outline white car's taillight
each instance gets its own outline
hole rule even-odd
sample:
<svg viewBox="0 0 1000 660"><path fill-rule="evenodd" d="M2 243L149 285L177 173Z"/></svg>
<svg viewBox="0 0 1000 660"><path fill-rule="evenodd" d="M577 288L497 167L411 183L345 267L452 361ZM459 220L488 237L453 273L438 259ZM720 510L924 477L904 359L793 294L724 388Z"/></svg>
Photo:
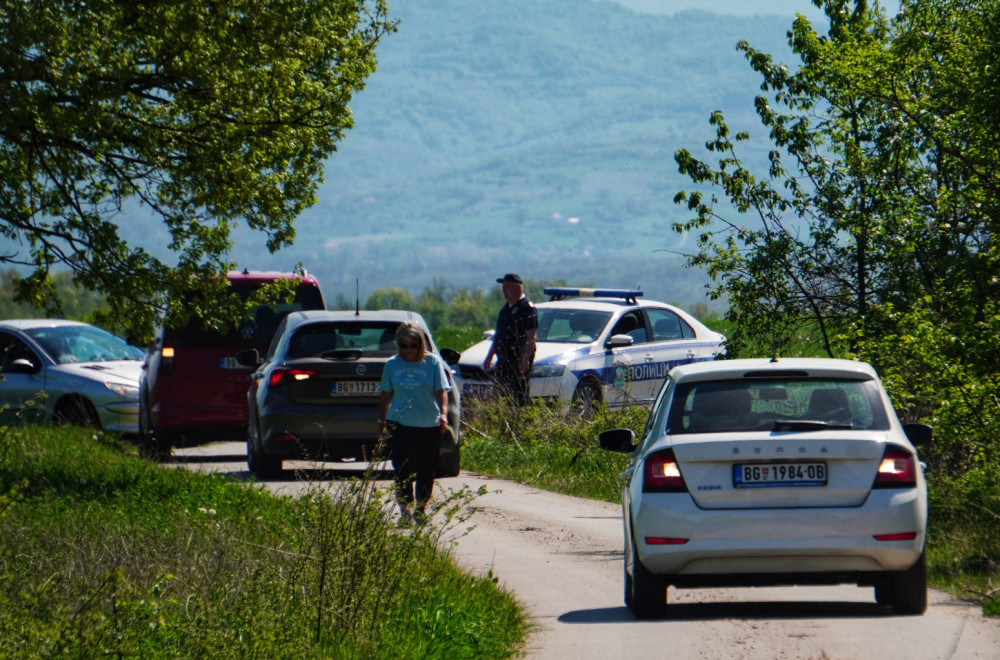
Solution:
<svg viewBox="0 0 1000 660"><path fill-rule="evenodd" d="M687 488L673 453L672 449L663 449L650 454L644 459L643 478L643 492L687 492Z"/></svg>
<svg viewBox="0 0 1000 660"><path fill-rule="evenodd" d="M888 445L879 465L873 488L914 488L917 482L916 460L913 454L903 447L896 445Z"/></svg>

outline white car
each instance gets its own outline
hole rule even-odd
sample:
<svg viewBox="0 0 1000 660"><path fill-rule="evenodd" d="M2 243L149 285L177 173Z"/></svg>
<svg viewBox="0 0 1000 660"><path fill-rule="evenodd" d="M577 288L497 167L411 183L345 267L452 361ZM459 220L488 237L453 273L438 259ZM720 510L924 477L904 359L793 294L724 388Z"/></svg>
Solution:
<svg viewBox="0 0 1000 660"><path fill-rule="evenodd" d="M687 365L672 370L656 400L640 438L626 428L601 433L601 448L631 454L623 495L625 601L638 619L665 616L667 586L692 587L851 583L874 587L874 600L900 614L923 614L927 603L924 547L927 517L926 485L915 446L930 442L931 428L922 424L901 425L874 369L868 364L846 360L802 358L735 360Z"/></svg>
<svg viewBox="0 0 1000 660"><path fill-rule="evenodd" d="M0 418L3 422L72 423L130 435L138 434L138 382L143 351L128 344L124 339L89 324L67 320L34 319L0 321Z"/></svg>
<svg viewBox="0 0 1000 660"><path fill-rule="evenodd" d="M617 289L545 288L544 292L552 300L536 304L539 324L534 365L530 374L530 397L573 402L586 411L595 402L603 402L612 407L651 402L670 369L678 365L708 360L723 352L724 336L711 330L682 310L663 303L641 300L642 291ZM464 351L454 372L463 396L471 398L493 396L494 385L482 366L492 341L492 331L487 331L484 340Z"/></svg>

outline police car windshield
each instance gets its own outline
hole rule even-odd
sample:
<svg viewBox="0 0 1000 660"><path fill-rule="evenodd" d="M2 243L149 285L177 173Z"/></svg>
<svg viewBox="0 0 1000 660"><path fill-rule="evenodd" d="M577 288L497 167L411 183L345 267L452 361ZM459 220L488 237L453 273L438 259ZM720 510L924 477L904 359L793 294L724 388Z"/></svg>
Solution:
<svg viewBox="0 0 1000 660"><path fill-rule="evenodd" d="M574 343L587 344L591 343L599 337L612 316L610 312L587 310L548 308L539 307L538 312L538 322L537 341L544 342Z"/></svg>

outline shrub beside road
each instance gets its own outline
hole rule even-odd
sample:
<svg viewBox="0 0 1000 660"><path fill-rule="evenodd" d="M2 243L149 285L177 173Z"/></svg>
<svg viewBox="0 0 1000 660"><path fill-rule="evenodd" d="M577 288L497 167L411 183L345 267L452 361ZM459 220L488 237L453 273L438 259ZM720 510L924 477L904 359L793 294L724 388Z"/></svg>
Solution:
<svg viewBox="0 0 1000 660"><path fill-rule="evenodd" d="M161 467L136 457L133 447L80 429L23 427L2 430L0 445L0 657L267 657L402 658L406 657L499 658L514 656L526 632L527 622L512 595L499 588L492 576L472 577L461 572L435 542L434 531L397 531L393 511L365 479L345 485L345 498L316 492L300 498L276 498L261 489L220 477Z"/></svg>

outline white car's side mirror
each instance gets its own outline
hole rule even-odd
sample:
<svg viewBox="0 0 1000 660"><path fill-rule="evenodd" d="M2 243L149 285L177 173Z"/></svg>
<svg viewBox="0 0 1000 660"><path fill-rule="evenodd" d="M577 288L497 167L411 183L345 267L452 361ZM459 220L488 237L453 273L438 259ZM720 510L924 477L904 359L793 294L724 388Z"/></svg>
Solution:
<svg viewBox="0 0 1000 660"><path fill-rule="evenodd" d="M606 347L619 347L630 346L635 342L632 336L621 334L617 334L611 336L606 343Z"/></svg>

